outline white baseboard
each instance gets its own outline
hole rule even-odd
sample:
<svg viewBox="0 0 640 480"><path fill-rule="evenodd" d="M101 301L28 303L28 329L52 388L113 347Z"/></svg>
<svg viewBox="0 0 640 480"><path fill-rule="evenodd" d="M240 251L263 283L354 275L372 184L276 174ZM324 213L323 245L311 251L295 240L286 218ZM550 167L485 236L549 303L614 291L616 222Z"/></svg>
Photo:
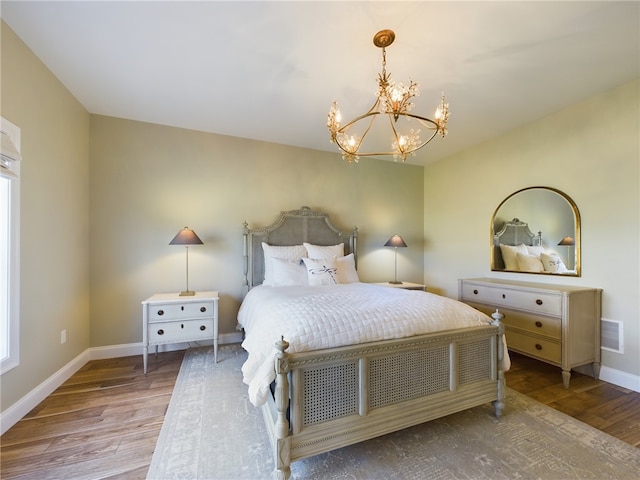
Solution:
<svg viewBox="0 0 640 480"><path fill-rule="evenodd" d="M143 349L142 343L97 347L87 349L15 403L0 413L0 435L7 431L48 396L52 393L90 360L94 360L114 358L129 356L142 355ZM218 339L220 345L242 342L242 332L237 333L221 334ZM167 345L160 346L159 352L180 350L197 345L192 342Z"/></svg>
<svg viewBox="0 0 640 480"><path fill-rule="evenodd" d="M602 366L600 372L599 379L640 393L640 376L627 373L604 366Z"/></svg>
<svg viewBox="0 0 640 480"><path fill-rule="evenodd" d="M88 349L75 358L30 392L8 408L1 412L0 417L0 434L3 434L61 385L90 360L89 351Z"/></svg>

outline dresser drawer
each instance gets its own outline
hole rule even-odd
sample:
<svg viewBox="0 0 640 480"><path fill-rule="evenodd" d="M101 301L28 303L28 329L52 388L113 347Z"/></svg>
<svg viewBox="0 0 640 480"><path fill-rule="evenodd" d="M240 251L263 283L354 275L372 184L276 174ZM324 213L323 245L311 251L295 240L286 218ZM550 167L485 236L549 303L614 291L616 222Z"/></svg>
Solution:
<svg viewBox="0 0 640 480"><path fill-rule="evenodd" d="M505 334L508 348L518 352L552 362L559 365L561 362L561 343L555 341L542 339L530 336L527 334L506 326Z"/></svg>
<svg viewBox="0 0 640 480"><path fill-rule="evenodd" d="M202 301L202 302L169 303L167 304L153 304L149 305L149 322L155 322L167 320L182 319L201 318L212 317L214 314L214 307L213 302Z"/></svg>
<svg viewBox="0 0 640 480"><path fill-rule="evenodd" d="M148 326L149 331L148 333L149 343L169 343L185 341L196 341L206 339L212 339L214 336L214 321L212 317L207 319L194 319L182 321L164 322L156 322Z"/></svg>
<svg viewBox="0 0 640 480"><path fill-rule="evenodd" d="M504 315L502 322L506 326L513 327L533 333L550 337L559 340L561 339L561 318L542 316L519 311L502 308L498 310ZM495 312L495 308L481 304L477 304L470 302L469 304L486 314L490 316Z"/></svg>
<svg viewBox="0 0 640 480"><path fill-rule="evenodd" d="M493 286L481 285L470 283L464 283L462 287L462 301L477 302L496 306L497 307L510 307L546 315L562 316L562 296L559 294L521 290L506 288L499 286Z"/></svg>

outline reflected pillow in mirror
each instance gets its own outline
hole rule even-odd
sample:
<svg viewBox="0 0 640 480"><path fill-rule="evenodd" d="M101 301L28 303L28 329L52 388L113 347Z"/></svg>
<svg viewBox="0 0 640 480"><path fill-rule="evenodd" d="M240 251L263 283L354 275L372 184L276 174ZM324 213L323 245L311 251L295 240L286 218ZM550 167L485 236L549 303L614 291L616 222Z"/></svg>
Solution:
<svg viewBox="0 0 640 480"><path fill-rule="evenodd" d="M523 244L516 246L505 245L501 244L500 247L502 255L506 270L518 271L517 254L520 253L524 255L529 255L525 245Z"/></svg>
<svg viewBox="0 0 640 480"><path fill-rule="evenodd" d="M540 259L544 267L544 272L555 273L564 273L568 271L562 260L560 258L556 253L542 253Z"/></svg>
<svg viewBox="0 0 640 480"><path fill-rule="evenodd" d="M517 252L517 261L518 267L520 271L535 272L543 272L544 268L543 264L539 257L532 255L525 255Z"/></svg>
<svg viewBox="0 0 640 480"><path fill-rule="evenodd" d="M526 245L526 247L528 254L536 257L540 257L541 254L546 252L545 251L544 247L540 246L530 246Z"/></svg>

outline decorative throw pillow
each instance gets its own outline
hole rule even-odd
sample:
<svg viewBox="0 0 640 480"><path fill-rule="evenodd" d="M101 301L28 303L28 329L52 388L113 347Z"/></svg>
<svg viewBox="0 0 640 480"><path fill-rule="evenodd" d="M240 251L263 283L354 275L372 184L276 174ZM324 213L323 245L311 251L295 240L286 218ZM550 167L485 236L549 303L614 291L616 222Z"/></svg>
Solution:
<svg viewBox="0 0 640 480"><path fill-rule="evenodd" d="M543 272L544 268L543 264L539 257L532 255L525 255L517 252L517 259L518 267L520 271L533 272Z"/></svg>
<svg viewBox="0 0 640 480"><path fill-rule="evenodd" d="M540 258L544 267L544 271L552 273L564 273L568 271L562 260L560 258L556 253L543 253Z"/></svg>
<svg viewBox="0 0 640 480"><path fill-rule="evenodd" d="M338 264L335 257L331 259L319 259L303 258L307 271L308 282L310 286L328 285L339 284Z"/></svg>
<svg viewBox="0 0 640 480"><path fill-rule="evenodd" d="M528 254L525 244L521 244L517 246L503 245L501 243L500 247L502 255L506 270L518 271L517 257L517 253L520 253L526 255Z"/></svg>
<svg viewBox="0 0 640 480"><path fill-rule="evenodd" d="M307 253L306 257L314 259L324 259L326 258L331 259L335 257L340 257L344 256L344 243L328 246L323 246L311 244L305 242L303 245L305 248Z"/></svg>
<svg viewBox="0 0 640 480"><path fill-rule="evenodd" d="M287 286L308 285L307 272L306 268L302 260L287 260L279 258L271 258L271 262L273 277L273 281L272 286Z"/></svg>
<svg viewBox="0 0 640 480"><path fill-rule="evenodd" d="M277 258L294 261L299 261L306 255L306 251L304 245L286 246L272 246L262 241L262 245L264 256L264 265L265 269L263 285L273 285L272 259Z"/></svg>
<svg viewBox="0 0 640 480"><path fill-rule="evenodd" d="M339 282L341 284L355 283L360 281L355 265L355 261L353 253L346 256L336 258L338 266Z"/></svg>

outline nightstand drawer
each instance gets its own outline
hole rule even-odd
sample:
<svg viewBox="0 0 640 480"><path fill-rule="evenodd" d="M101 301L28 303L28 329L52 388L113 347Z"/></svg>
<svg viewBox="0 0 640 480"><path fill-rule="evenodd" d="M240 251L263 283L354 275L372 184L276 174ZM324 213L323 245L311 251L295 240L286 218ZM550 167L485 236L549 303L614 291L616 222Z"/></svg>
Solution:
<svg viewBox="0 0 640 480"><path fill-rule="evenodd" d="M212 317L207 319L194 319L181 321L163 322L156 322L149 326L149 343L171 343L185 341L196 341L206 339L212 339L214 336L214 321Z"/></svg>
<svg viewBox="0 0 640 480"><path fill-rule="evenodd" d="M515 351L531 356L540 358L556 364L561 364L561 343L533 337L507 327L505 332L508 349L512 349Z"/></svg>
<svg viewBox="0 0 640 480"><path fill-rule="evenodd" d="M511 307L536 313L557 316L562 316L562 299L561 295L550 293L520 290L469 283L465 283L462 287L462 300L467 301L476 302L505 307Z"/></svg>
<svg viewBox="0 0 640 480"><path fill-rule="evenodd" d="M149 322L155 322L168 320L212 317L214 314L214 309L213 302L208 302L191 302L179 303L157 304L149 305Z"/></svg>

